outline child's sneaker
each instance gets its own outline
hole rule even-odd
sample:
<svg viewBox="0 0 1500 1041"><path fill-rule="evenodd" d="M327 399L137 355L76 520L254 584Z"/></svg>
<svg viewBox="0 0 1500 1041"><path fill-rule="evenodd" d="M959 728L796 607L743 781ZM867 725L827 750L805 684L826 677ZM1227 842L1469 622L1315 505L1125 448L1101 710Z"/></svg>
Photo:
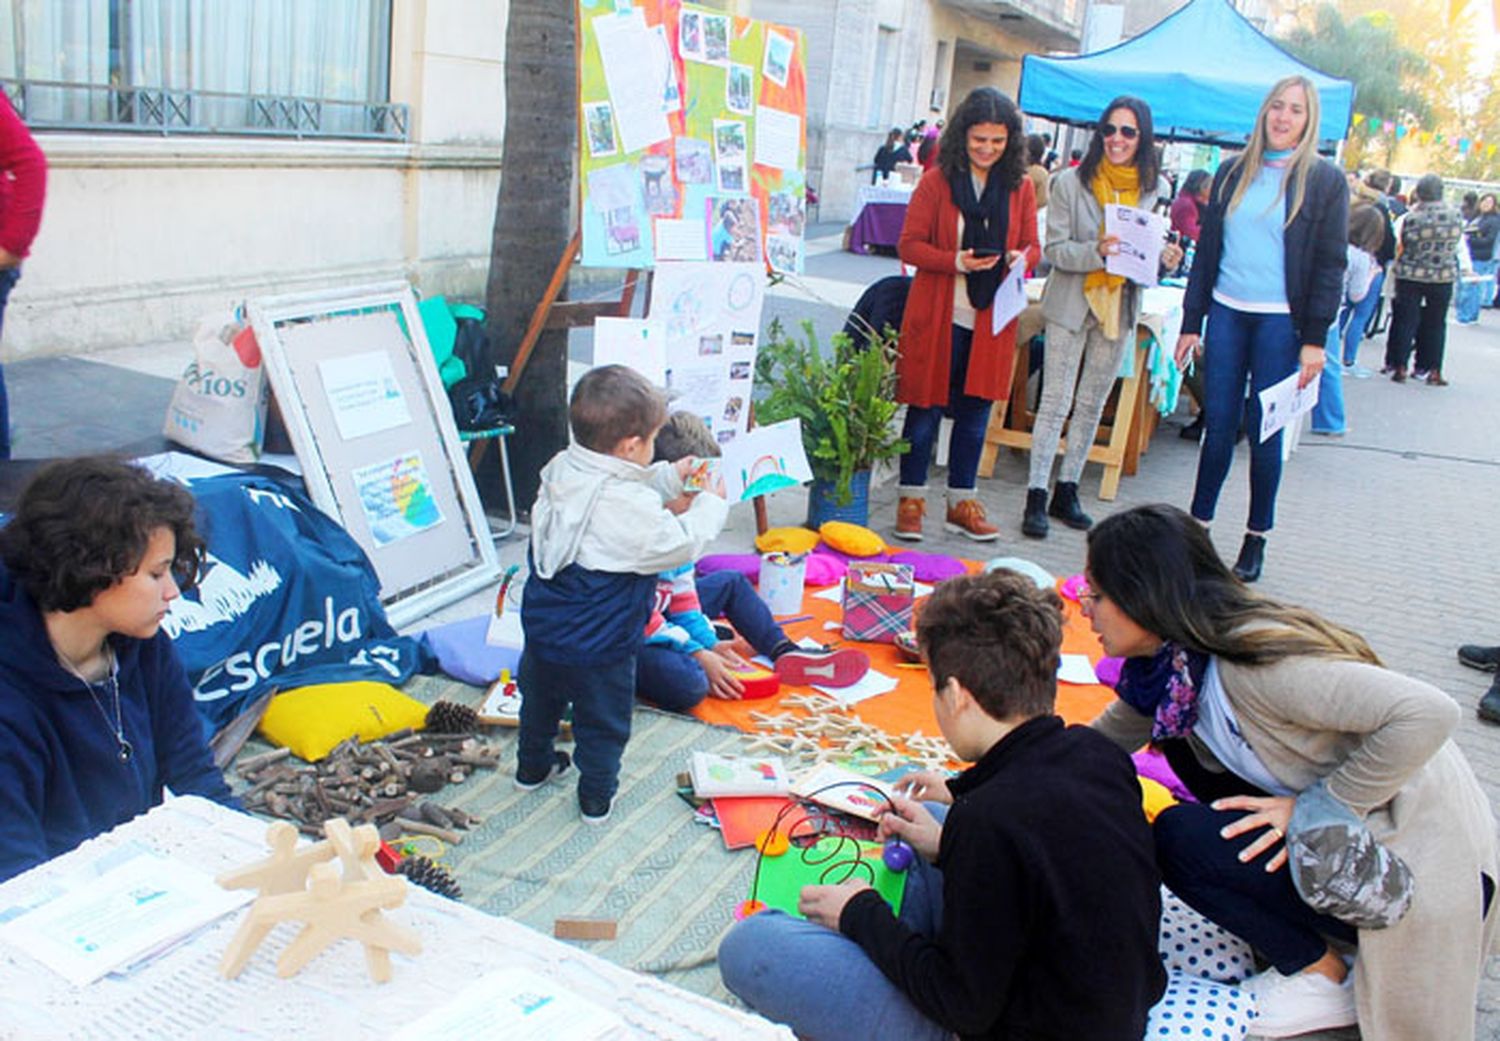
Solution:
<svg viewBox="0 0 1500 1041"><path fill-rule="evenodd" d="M612 798L585 795L580 793L578 799L581 816L583 821L588 824L602 824L608 820L612 811Z"/></svg>
<svg viewBox="0 0 1500 1041"><path fill-rule="evenodd" d="M794 686L817 684L821 686L838 688L850 686L860 681L869 670L869 659L865 652L852 648L833 649L829 648L807 649L799 647L781 654L775 661L774 670L783 683Z"/></svg>
<svg viewBox="0 0 1500 1041"><path fill-rule="evenodd" d="M533 791L549 781L566 773L570 767L571 761L567 753L559 750L554 752L554 759L549 769L544 773L538 776L532 776L518 766L514 781L515 787L523 791Z"/></svg>

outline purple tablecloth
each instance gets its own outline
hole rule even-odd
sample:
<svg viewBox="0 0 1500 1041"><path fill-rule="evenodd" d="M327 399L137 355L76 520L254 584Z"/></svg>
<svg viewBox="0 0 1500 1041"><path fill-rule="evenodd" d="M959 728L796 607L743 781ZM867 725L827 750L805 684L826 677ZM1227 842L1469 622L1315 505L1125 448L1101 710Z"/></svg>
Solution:
<svg viewBox="0 0 1500 1041"><path fill-rule="evenodd" d="M849 238L849 251L864 254L869 246L896 247L905 218L907 207L905 203L881 202L865 204L851 226Z"/></svg>

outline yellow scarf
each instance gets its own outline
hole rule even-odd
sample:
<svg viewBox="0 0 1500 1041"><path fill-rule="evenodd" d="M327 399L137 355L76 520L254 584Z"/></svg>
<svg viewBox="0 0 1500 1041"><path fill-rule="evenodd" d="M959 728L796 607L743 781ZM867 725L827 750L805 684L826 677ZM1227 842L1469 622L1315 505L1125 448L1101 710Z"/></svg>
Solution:
<svg viewBox="0 0 1500 1041"><path fill-rule="evenodd" d="M1102 268L1086 274L1084 286L1085 297L1105 336L1112 340L1120 338L1119 322L1124 276L1112 274ZM1137 169L1133 166L1118 166L1102 158L1092 180L1092 193L1102 207L1112 204L1137 205L1140 193Z"/></svg>

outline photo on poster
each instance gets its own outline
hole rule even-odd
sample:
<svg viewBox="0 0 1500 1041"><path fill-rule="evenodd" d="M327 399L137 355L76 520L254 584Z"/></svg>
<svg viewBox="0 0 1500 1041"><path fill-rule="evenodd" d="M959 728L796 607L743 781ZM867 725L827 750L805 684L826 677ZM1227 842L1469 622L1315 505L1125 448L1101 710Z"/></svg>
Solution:
<svg viewBox="0 0 1500 1041"><path fill-rule="evenodd" d="M739 114L748 115L752 113L753 105L753 71L750 66L738 64L729 64L726 77L726 107L731 111Z"/></svg>
<svg viewBox="0 0 1500 1041"><path fill-rule="evenodd" d="M752 378L753 374L753 363L749 361L736 361L731 363L730 370L730 380L735 381L748 380Z"/></svg>
<svg viewBox="0 0 1500 1041"><path fill-rule="evenodd" d="M608 101L588 103L583 104L585 130L591 157L600 158L614 155L619 151L615 133L612 106Z"/></svg>
<svg viewBox="0 0 1500 1041"><path fill-rule="evenodd" d="M711 197L706 201L710 260L718 262L757 262L761 260L758 201L752 197Z"/></svg>
<svg viewBox="0 0 1500 1041"><path fill-rule="evenodd" d="M802 246L802 239L783 235L768 235L766 242L767 256L772 269L782 272L795 272L799 270L799 262Z"/></svg>
<svg viewBox="0 0 1500 1041"><path fill-rule="evenodd" d="M635 251L640 248L641 232L637 212L633 207L621 207L604 212L604 220L606 231L606 252L612 255Z"/></svg>
<svg viewBox="0 0 1500 1041"><path fill-rule="evenodd" d="M671 163L669 156L652 153L643 156L638 164L647 212L654 216L675 216L678 208L677 192L669 175Z"/></svg>
<svg viewBox="0 0 1500 1041"><path fill-rule="evenodd" d="M703 43L703 60L709 63L722 65L728 62L729 56L730 21L729 16L716 14L703 14L701 18Z"/></svg>
<svg viewBox="0 0 1500 1041"><path fill-rule="evenodd" d="M747 134L745 121L714 120L714 148L718 190L728 192L744 192L747 188L746 172L747 154Z"/></svg>
<svg viewBox="0 0 1500 1041"><path fill-rule="evenodd" d="M768 29L762 73L765 77L781 87L786 87L795 44L794 38L773 29Z"/></svg>
<svg viewBox="0 0 1500 1041"><path fill-rule="evenodd" d="M724 349L723 334L717 334L699 336L699 356L714 356L721 355Z"/></svg>
<svg viewBox="0 0 1500 1041"><path fill-rule="evenodd" d="M767 224L769 233L798 237L803 237L805 224L805 191L771 193L768 198L768 213Z"/></svg>
<svg viewBox="0 0 1500 1041"><path fill-rule="evenodd" d="M714 179L714 166L712 150L709 142L696 138L678 137L675 141L677 179L684 184L712 184Z"/></svg>
<svg viewBox="0 0 1500 1041"><path fill-rule="evenodd" d="M743 331L733 331L731 334L731 345L735 350L753 349L755 345L755 333Z"/></svg>
<svg viewBox="0 0 1500 1041"><path fill-rule="evenodd" d="M731 426L737 426L744 407L744 398L738 395L730 397L726 403L723 418L725 424Z"/></svg>
<svg viewBox="0 0 1500 1041"><path fill-rule="evenodd" d="M704 61L703 29L702 24L704 16L697 12L682 11L679 23L679 48L683 58L689 60Z"/></svg>
<svg viewBox="0 0 1500 1041"><path fill-rule="evenodd" d="M718 430L715 435L717 442L722 445L728 444L734 441L737 431L733 428Z"/></svg>

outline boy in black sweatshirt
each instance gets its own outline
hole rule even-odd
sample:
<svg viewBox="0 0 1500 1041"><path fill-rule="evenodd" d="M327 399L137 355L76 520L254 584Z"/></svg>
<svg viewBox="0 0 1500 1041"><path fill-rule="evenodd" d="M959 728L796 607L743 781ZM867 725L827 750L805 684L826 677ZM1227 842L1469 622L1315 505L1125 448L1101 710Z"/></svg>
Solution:
<svg viewBox="0 0 1500 1041"><path fill-rule="evenodd" d="M1086 727L1068 726L1052 713L1062 625L1058 596L1009 571L951 579L936 590L918 615L918 639L932 675L936 720L958 756L975 764L952 780L925 773L910 778L905 790L929 803L899 797L881 822L881 835L904 838L917 852L899 918L873 889L862 883L805 887L798 906L808 922L768 910L734 926L718 952L725 984L760 1013L810 1038L963 1038L1110 1041L1143 1037L1148 1012L1165 988L1158 952L1159 881L1137 781L1128 757Z"/></svg>

